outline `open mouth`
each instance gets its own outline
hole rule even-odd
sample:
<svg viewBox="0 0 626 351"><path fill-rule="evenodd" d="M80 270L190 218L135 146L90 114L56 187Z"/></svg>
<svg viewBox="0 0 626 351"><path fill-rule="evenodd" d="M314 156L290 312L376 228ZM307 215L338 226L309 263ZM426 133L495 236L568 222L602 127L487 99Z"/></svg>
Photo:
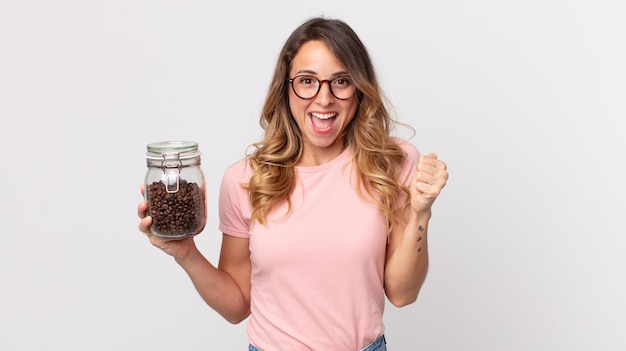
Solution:
<svg viewBox="0 0 626 351"><path fill-rule="evenodd" d="M310 114L313 127L315 131L320 132L329 131L332 127L334 123L337 113L320 113L312 112Z"/></svg>

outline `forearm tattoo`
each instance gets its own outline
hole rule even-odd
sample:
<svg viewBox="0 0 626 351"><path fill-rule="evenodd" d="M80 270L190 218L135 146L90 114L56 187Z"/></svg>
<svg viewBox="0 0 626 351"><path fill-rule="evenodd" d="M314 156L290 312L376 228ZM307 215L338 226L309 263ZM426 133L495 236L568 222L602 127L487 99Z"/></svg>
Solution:
<svg viewBox="0 0 626 351"><path fill-rule="evenodd" d="M418 228L419 232L422 233L424 232L424 229L422 225L421 224ZM417 242L421 242L423 239L422 235L421 237L420 235L417 240ZM420 246L417 251L418 253L422 251L422 249Z"/></svg>

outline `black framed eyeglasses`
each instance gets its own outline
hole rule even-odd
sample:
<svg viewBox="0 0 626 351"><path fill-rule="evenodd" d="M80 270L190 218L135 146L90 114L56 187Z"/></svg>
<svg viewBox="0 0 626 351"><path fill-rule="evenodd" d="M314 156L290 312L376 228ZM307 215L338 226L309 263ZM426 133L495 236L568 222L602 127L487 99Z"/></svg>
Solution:
<svg viewBox="0 0 626 351"><path fill-rule="evenodd" d="M307 75L298 75L287 80L291 85L294 92L299 98L307 100L313 99L320 91L322 83L327 82L329 86L331 94L336 98L340 100L345 100L351 98L356 92L356 88L350 76L339 76L333 79L321 80L313 76Z"/></svg>

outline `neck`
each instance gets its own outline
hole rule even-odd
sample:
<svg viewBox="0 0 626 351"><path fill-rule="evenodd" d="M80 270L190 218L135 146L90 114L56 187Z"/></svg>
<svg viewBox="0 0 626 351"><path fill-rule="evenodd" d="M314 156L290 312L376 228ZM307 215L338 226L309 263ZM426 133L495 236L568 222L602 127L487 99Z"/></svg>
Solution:
<svg viewBox="0 0 626 351"><path fill-rule="evenodd" d="M322 165L331 161L341 154L347 147L342 143L335 146L322 148L312 148L310 147L305 149L297 165L306 167Z"/></svg>

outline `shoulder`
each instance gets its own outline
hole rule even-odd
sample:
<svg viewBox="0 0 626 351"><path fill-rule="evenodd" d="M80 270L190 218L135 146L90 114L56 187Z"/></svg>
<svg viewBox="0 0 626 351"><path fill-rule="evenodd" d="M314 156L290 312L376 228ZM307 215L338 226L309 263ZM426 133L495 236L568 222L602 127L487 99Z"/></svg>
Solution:
<svg viewBox="0 0 626 351"><path fill-rule="evenodd" d="M403 151L405 155L407 160L418 160L420 155L420 153L416 146L407 140L397 137L392 137L392 141L398 145Z"/></svg>
<svg viewBox="0 0 626 351"><path fill-rule="evenodd" d="M242 185L248 184L252 175L252 169L247 158L247 157L236 161L238 162L233 163L226 168L223 174L221 182L221 191L224 193L228 193L237 194L243 191Z"/></svg>
<svg viewBox="0 0 626 351"><path fill-rule="evenodd" d="M226 168L224 175L224 179L232 179L240 181L244 181L247 182L252 174L252 169L250 165L249 161L247 157L246 157L237 161Z"/></svg>
<svg viewBox="0 0 626 351"><path fill-rule="evenodd" d="M420 153L416 146L406 140L399 138L392 138L393 141L400 147L404 154L404 158L400 172L398 176L399 181L407 186L410 184L411 180L414 175L418 165L419 161Z"/></svg>

